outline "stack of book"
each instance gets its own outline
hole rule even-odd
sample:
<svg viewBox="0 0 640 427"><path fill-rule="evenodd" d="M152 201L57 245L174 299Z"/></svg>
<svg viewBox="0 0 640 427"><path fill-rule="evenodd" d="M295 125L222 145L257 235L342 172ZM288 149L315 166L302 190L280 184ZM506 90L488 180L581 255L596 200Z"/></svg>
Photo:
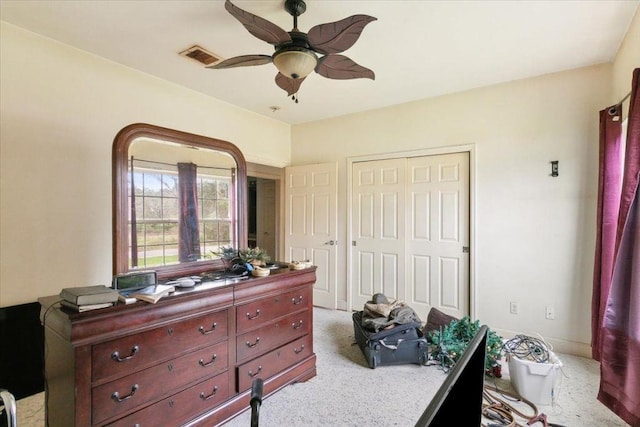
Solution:
<svg viewBox="0 0 640 427"><path fill-rule="evenodd" d="M77 312L83 312L113 306L118 300L118 291L100 284L96 286L88 286L64 288L60 293L61 301L62 306Z"/></svg>

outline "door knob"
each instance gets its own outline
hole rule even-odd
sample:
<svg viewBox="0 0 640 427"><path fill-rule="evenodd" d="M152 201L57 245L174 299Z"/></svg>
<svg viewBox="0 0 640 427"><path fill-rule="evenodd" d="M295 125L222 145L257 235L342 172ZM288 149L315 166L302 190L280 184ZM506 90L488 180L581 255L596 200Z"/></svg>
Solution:
<svg viewBox="0 0 640 427"><path fill-rule="evenodd" d="M331 240L323 243L325 244L323 245L337 245L337 241Z"/></svg>

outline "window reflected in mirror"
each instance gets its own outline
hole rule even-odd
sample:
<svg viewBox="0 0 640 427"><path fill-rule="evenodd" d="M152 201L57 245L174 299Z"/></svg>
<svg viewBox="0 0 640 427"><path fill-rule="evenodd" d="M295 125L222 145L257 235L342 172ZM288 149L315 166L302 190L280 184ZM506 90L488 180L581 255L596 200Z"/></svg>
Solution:
<svg viewBox="0 0 640 427"><path fill-rule="evenodd" d="M206 259L212 251L219 251L222 246L230 246L238 240L234 230L235 210L231 208L235 191L236 164L232 157L224 153L212 153L208 150L180 147L177 151L175 145L142 139L138 139L132 143L129 149L129 206L134 205L129 222L129 268L152 268L163 265Z"/></svg>

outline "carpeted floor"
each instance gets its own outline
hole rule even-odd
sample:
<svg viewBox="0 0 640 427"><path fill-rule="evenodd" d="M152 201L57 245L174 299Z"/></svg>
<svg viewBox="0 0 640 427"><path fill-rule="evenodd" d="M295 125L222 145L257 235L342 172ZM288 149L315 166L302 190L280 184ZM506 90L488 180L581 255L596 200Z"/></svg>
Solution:
<svg viewBox="0 0 640 427"><path fill-rule="evenodd" d="M370 368L355 341L351 313L315 308L314 313L314 349L317 355L317 376L306 383L294 384L265 399L260 410L260 424L266 426L360 426L372 424L379 426L413 426L435 394L446 375L438 366L399 365ZM559 355L563 365L563 372L570 378L563 378L556 406L538 406L538 411L546 414L549 422L574 427L611 427L628 425L595 399L599 382L599 365L594 360L566 355ZM488 383L497 385L500 389L512 391L507 363L503 361L503 378L498 380L488 379ZM246 411L226 424L225 427L250 426L250 411Z"/></svg>
<svg viewBox="0 0 640 427"><path fill-rule="evenodd" d="M260 411L260 426L359 426L371 424L382 426L413 426L420 416L444 379L446 375L438 366L401 365L387 366L370 369L355 341L351 313L314 308L314 349L317 355L317 376L309 381L289 386L271 396L265 398ZM598 426L627 426L619 418L596 400L599 380L599 364L593 360L560 354L564 373L556 406L538 406L539 411L547 415L547 421L569 427ZM18 401L18 426L23 427L40 427L44 426L43 393ZM250 411L246 411L224 425L230 427L250 426ZM503 378L494 381L501 389L511 390L507 362L503 364Z"/></svg>

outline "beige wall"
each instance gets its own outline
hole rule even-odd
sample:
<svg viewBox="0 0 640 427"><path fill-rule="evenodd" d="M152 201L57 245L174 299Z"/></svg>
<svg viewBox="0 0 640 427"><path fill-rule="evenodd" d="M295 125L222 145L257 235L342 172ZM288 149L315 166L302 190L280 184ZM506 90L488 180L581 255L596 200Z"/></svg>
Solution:
<svg viewBox="0 0 640 427"><path fill-rule="evenodd" d="M610 100L610 105L617 102L629 93L631 84L631 75L634 69L640 67L640 7L637 11L623 42L620 47L613 66L613 96ZM629 100L626 100L623 111L628 111Z"/></svg>
<svg viewBox="0 0 640 427"><path fill-rule="evenodd" d="M144 122L234 142L250 161L281 167L290 162L290 126L199 94L195 92L58 43L2 22L0 52L1 97L0 154L1 164L0 307L34 301L40 296L58 293L62 287L86 284L109 284L112 270L111 179L111 147L116 133L129 123Z"/></svg>
<svg viewBox="0 0 640 427"><path fill-rule="evenodd" d="M347 191L347 159L354 157L471 144L474 148L476 162L472 165L475 199L472 213L473 315L507 337L515 333L541 334L562 351L589 355L591 299L598 158L598 111L623 96L630 88L632 67L640 65L640 47L637 15L615 63L558 73L323 121L293 126L292 132L292 162L297 165L337 161L339 169L339 241L348 242ZM340 279L338 285L341 306L348 307L347 245L342 245L340 255ZM559 178L550 177L550 160L559 160ZM545 320L546 305L555 306L556 320ZM520 303L519 315L509 314L511 301Z"/></svg>

